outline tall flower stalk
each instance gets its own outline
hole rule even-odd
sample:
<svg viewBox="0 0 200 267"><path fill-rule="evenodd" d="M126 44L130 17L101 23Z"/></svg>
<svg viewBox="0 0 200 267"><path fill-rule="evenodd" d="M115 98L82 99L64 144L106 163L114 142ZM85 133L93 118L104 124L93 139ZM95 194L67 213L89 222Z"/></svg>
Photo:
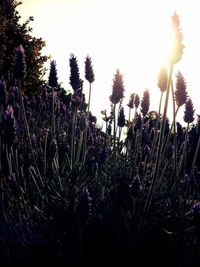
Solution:
<svg viewBox="0 0 200 267"><path fill-rule="evenodd" d="M82 82L83 82L80 78L79 69L76 57L72 54L71 55L69 60L70 70L70 85L71 85L74 92L72 98L74 98L75 101L82 98ZM77 105L75 105L73 114L72 115L72 125L71 144L71 150L70 161L71 169L73 169L75 162L75 148L76 136L77 118L77 109L78 109Z"/></svg>
<svg viewBox="0 0 200 267"><path fill-rule="evenodd" d="M44 186L42 178L36 161L35 156L32 145L31 137L29 128L26 116L26 112L25 110L24 103L22 95L22 88L21 83L25 77L26 75L26 69L25 54L24 50L22 46L21 46L17 49L16 54L16 62L14 70L14 77L18 83L19 90L19 94L22 110L22 114L24 122L27 135L31 152L33 159L34 164L39 178L40 180L41 185ZM35 179L33 179L34 182L38 190L38 192L41 198L42 201L43 199L40 189Z"/></svg>
<svg viewBox="0 0 200 267"><path fill-rule="evenodd" d="M191 175L194 169L196 162L197 158L200 148L200 116L198 115L197 114L198 118L197 120L196 131L198 136L198 140L196 148L195 153L192 164L190 174Z"/></svg>
<svg viewBox="0 0 200 267"><path fill-rule="evenodd" d="M192 101L189 97L185 105L184 120L187 124L187 128L186 129L184 145L182 153L180 162L179 163L179 168L178 172L181 173L182 171L182 166L184 166L184 167L183 171L185 175L185 166L186 160L187 148L188 138L188 134L190 123L192 123L194 120L194 109Z"/></svg>
<svg viewBox="0 0 200 267"><path fill-rule="evenodd" d="M175 13L172 17L172 28L174 35L174 40L172 46L171 52L169 58L169 76L167 82L166 94L164 108L162 118L161 128L159 138L158 149L157 153L155 166L151 184L147 199L144 208L139 227L140 230L149 212L155 187L156 184L159 171L159 168L162 162L161 160L162 160L161 154L163 149L164 143L164 138L163 140L164 135L165 125L167 117L168 104L169 100L170 89L172 81L173 69L175 64L179 62L181 58L183 52L184 46L182 43L182 38L183 40L182 34L179 27L180 23L178 15Z"/></svg>
<svg viewBox="0 0 200 267"><path fill-rule="evenodd" d="M116 146L116 106L124 97L124 88L123 75L119 72L121 71L117 70L113 80L112 93L110 97L111 104L112 102L113 104L113 110L114 124L113 135L114 143L113 148L115 152Z"/></svg>
<svg viewBox="0 0 200 267"><path fill-rule="evenodd" d="M49 82L49 86L51 87L52 99L52 116L51 121L52 121L51 125L52 123L52 127L51 131L52 129L51 135L52 133L52 140L54 139L55 135L55 121L54 108L55 110L54 105L54 94L55 88L56 88L58 84L57 71L56 67L56 63L53 59L53 61L51 61L50 65Z"/></svg>
<svg viewBox="0 0 200 267"><path fill-rule="evenodd" d="M161 92L159 105L157 117L156 119L155 132L153 139L151 153L150 159L151 161L153 157L155 152L155 145L157 142L158 136L159 120L160 122L161 110L162 102L163 98L163 94L165 93L167 89L168 75L166 68L162 67L159 72L157 85Z"/></svg>
<svg viewBox="0 0 200 267"><path fill-rule="evenodd" d="M130 123L131 117L131 111L134 107L135 94L133 92L130 96L129 101L127 105L129 108L129 115L128 120Z"/></svg>
<svg viewBox="0 0 200 267"><path fill-rule="evenodd" d="M85 78L89 83L89 94L87 110L86 123L85 133L84 148L85 153L87 149L88 130L89 118L90 111L91 95L91 86L95 79L94 73L93 70L91 58L88 56L87 55L85 62ZM84 159L85 161L85 156ZM86 153L85 154L86 156Z"/></svg>
<svg viewBox="0 0 200 267"><path fill-rule="evenodd" d="M88 105L87 112L88 114L90 110L91 94L91 86L95 79L94 73L93 70L91 58L88 56L87 55L85 62L85 77L88 82L89 82L89 94Z"/></svg>

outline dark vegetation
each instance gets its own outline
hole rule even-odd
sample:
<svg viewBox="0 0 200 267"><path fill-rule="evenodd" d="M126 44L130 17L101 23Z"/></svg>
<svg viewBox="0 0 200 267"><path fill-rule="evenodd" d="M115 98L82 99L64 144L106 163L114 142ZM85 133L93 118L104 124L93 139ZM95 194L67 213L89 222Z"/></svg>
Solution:
<svg viewBox="0 0 200 267"><path fill-rule="evenodd" d="M141 98L136 94L132 94L128 103L129 117L125 118L123 102L124 94L123 76L118 69L113 80L110 112L101 111L105 122L105 132L97 126L95 116L90 112L90 99L92 92L92 84L95 79L91 59L87 57L85 63L85 82L80 77L76 56L71 55L69 62L72 93L68 94L58 89L57 71L55 61L51 61L48 85L39 80L39 76L35 76L42 88L36 90L34 79L28 88L29 71L33 70L29 62L29 48L33 47L30 38L25 50L19 44L24 44L21 39L12 49L9 56L15 51L15 59L11 61L6 52L1 49L2 70L0 84L0 261L3 267L9 265L33 266L40 265L59 266L175 266L185 267L198 266L200 256L200 155L199 151L200 139L200 117L198 115L194 123L194 110L192 102L188 95L185 79L180 72L174 77L173 68L179 61L183 53L182 36L179 27L179 17L175 14L172 18L175 36L174 48L167 68L162 68L158 76L158 89L161 93L161 101L165 100L163 112L160 105L157 112L149 111L150 97L149 91L145 90ZM168 98L173 96L174 116L171 124L167 118ZM184 127L175 120L181 105L185 105L184 120L188 126ZM83 82L88 83L89 93L89 100L86 102L83 90ZM0 7L1 13L5 5L14 1L3 1ZM7 11L0 18L6 20ZM9 42L5 34L5 45ZM15 4L11 13L15 12ZM35 89L32 92L32 83Z"/></svg>

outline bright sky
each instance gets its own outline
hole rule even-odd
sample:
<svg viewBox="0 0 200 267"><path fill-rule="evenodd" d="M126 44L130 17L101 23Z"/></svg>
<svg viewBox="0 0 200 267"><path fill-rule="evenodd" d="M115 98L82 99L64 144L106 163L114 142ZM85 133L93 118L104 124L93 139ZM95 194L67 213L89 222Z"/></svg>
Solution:
<svg viewBox="0 0 200 267"><path fill-rule="evenodd" d="M23 4L18 9L23 21L30 16L34 16L34 21L31 25L33 29L33 36L42 37L46 42L45 54L50 54L52 58L56 60L57 64L59 81L62 82L65 89L70 89L69 80L69 59L71 52L77 57L81 74L81 78L84 79L84 62L87 55L91 56L95 75L95 82L93 83L92 92L91 108L94 114L99 118L101 118L100 111L104 109L110 110L108 98L112 90L112 81L117 68L119 68L124 77L126 96L124 103L126 107L130 93L138 93L142 98L143 90L149 89L151 96L151 110L157 110L160 92L157 86L158 71L165 61L170 45L170 30L171 16L176 12L180 16L181 26L184 38L183 42L185 46L184 53L181 61L177 65L174 72L181 71L186 80L188 87L188 92L193 101L197 114L200 114L200 89L199 76L200 48L199 27L200 23L199 8L199 0L22 0ZM86 80L84 83L84 91L87 96L88 86ZM179 118L183 117L183 109L180 109Z"/></svg>

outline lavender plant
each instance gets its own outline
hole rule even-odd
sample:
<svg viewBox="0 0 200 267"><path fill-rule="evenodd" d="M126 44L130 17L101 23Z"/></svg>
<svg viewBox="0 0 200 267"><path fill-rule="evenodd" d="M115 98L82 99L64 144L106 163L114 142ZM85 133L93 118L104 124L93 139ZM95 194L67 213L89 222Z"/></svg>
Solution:
<svg viewBox="0 0 200 267"><path fill-rule="evenodd" d="M0 82L0 210L1 237L5 228L7 229L9 242L18 242L24 246L52 242L56 243L56 250L60 246L67 255L65 261L70 264L70 254L75 255L73 264L84 261L88 251L96 250L94 244L113 242L112 248L129 258L123 250L136 252L140 250L146 255L142 247L149 249L147 241L155 242L156 235L176 244L195 244L198 240L196 236L199 220L199 195L200 185L199 172L200 168L198 160L200 143L199 132L199 117L194 125L194 108L191 99L187 97L185 80L181 73L177 73L175 93L173 90L173 66L179 62L183 51L182 36L179 27L179 20L176 14L172 18L175 37L172 54L169 60L169 75L167 69L161 69L157 84L161 92L161 98L158 111L149 111L150 101L150 94L148 90L144 91L141 102L138 94L131 94L128 105L129 117L127 124L123 105L124 91L123 75L117 70L113 80L110 115L105 109L102 113L106 126L105 132L97 126L96 121L90 110L91 86L94 80L91 58L87 57L85 63L85 78L89 83L89 100L86 104L76 56L70 55L70 83L74 92L64 95L57 92L58 81L55 61L51 61L48 84L43 87L40 96L27 96L23 94L21 85L26 73L25 51L20 47L17 51L14 75L16 81L12 86L2 78ZM177 108L174 112L174 119L180 106L185 105L184 121L188 124L186 129L173 119L170 123L167 114L170 89ZM104 251L100 257L105 264L109 261ZM164 109L161 113L161 102L165 94ZM130 112L134 107L136 112L132 121ZM121 132L127 125L127 132L122 139Z"/></svg>

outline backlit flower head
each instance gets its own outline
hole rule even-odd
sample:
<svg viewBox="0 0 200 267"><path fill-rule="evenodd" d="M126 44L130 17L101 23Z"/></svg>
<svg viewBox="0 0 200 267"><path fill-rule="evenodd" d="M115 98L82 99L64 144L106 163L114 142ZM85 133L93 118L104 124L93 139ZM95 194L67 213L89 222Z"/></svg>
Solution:
<svg viewBox="0 0 200 267"><path fill-rule="evenodd" d="M110 97L110 101L114 104L116 104L120 102L124 97L124 88L123 75L119 72L121 71L117 70L113 80L112 93L112 95Z"/></svg>
<svg viewBox="0 0 200 267"><path fill-rule="evenodd" d="M88 56L87 55L85 62L85 77L87 81L88 79L89 83L95 82L94 81L95 79L93 70L91 58Z"/></svg>
<svg viewBox="0 0 200 267"><path fill-rule="evenodd" d="M184 120L186 123L192 123L194 120L194 110L195 112L193 105L192 100L189 98L186 103L185 105Z"/></svg>
<svg viewBox="0 0 200 267"><path fill-rule="evenodd" d="M70 83L74 91L78 90L78 89L82 88L82 84L83 82L80 78L79 69L76 57L72 54L71 53L69 61L70 65Z"/></svg>
<svg viewBox="0 0 200 267"><path fill-rule="evenodd" d="M160 69L158 79L158 87L159 87L161 92L165 92L167 88L168 75L167 71L164 67Z"/></svg>
<svg viewBox="0 0 200 267"><path fill-rule="evenodd" d="M130 95L129 102L127 105L130 109L133 109L134 106L135 94L133 93Z"/></svg>
<svg viewBox="0 0 200 267"><path fill-rule="evenodd" d="M150 95L148 90L145 90L143 94L143 98L141 102L141 112L143 116L146 116L147 112L148 114L150 103Z"/></svg>
<svg viewBox="0 0 200 267"><path fill-rule="evenodd" d="M196 214L200 214L200 202L199 201L195 203L192 208L194 213Z"/></svg>
<svg viewBox="0 0 200 267"><path fill-rule="evenodd" d="M53 59L50 63L50 69L48 81L50 87L57 87L58 83L57 72L56 65L56 61L54 60Z"/></svg>
<svg viewBox="0 0 200 267"><path fill-rule="evenodd" d="M173 34L174 38L170 53L169 62L171 65L175 64L179 62L181 58L183 53L184 45L182 44L183 36L181 32L180 26L180 22L179 17L176 12L175 12L173 16L172 17L172 26Z"/></svg>
<svg viewBox="0 0 200 267"><path fill-rule="evenodd" d="M122 106L119 111L117 125L120 127L124 127L125 125L125 120L124 109Z"/></svg>
<svg viewBox="0 0 200 267"><path fill-rule="evenodd" d="M139 107L140 103L140 98L138 94L136 94L134 100L134 104L136 109Z"/></svg>
<svg viewBox="0 0 200 267"><path fill-rule="evenodd" d="M178 107L179 107L186 103L188 97L186 89L187 89L187 86L184 78L182 74L180 73L182 72L178 72L176 76L176 89L174 93L175 95L175 100Z"/></svg>

